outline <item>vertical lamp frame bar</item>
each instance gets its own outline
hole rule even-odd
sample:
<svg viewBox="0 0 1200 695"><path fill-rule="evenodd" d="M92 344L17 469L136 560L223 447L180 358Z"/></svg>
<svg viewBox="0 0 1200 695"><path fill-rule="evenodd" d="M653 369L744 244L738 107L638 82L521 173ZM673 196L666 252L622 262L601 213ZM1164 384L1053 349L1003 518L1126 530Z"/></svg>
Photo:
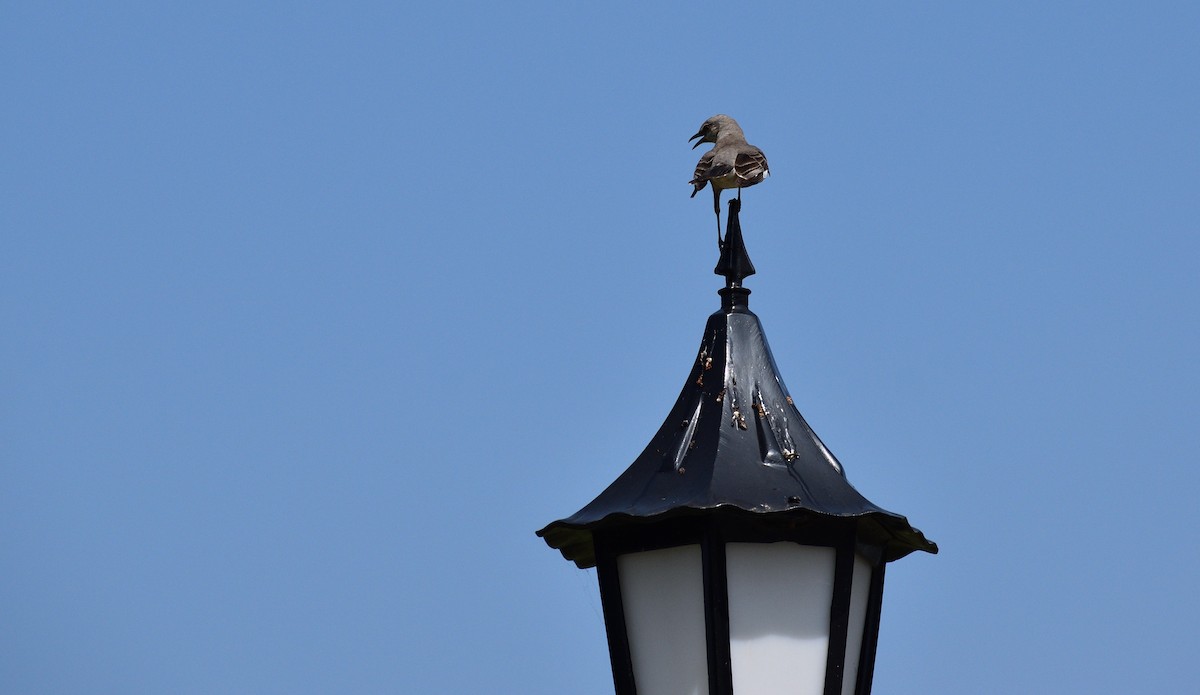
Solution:
<svg viewBox="0 0 1200 695"><path fill-rule="evenodd" d="M726 551L726 541L715 527L710 527L704 535L702 546L706 629L708 652L709 694L714 695L725 695L732 692L732 666L730 636L730 621Z"/></svg>
<svg viewBox="0 0 1200 695"><path fill-rule="evenodd" d="M865 626L858 670L858 679L855 695L870 695L873 683L873 676L880 628L886 563L881 560L873 568L867 606L867 621Z"/></svg>
<svg viewBox="0 0 1200 695"><path fill-rule="evenodd" d="M616 695L637 695L622 594L617 563L617 554L601 535L597 534L594 540L597 564L597 576L611 662Z"/></svg>
<svg viewBox="0 0 1200 695"><path fill-rule="evenodd" d="M829 637L825 675L824 695L841 695L843 683L851 601L855 550L855 545L852 537L848 540L837 544L834 571L834 584L830 612Z"/></svg>

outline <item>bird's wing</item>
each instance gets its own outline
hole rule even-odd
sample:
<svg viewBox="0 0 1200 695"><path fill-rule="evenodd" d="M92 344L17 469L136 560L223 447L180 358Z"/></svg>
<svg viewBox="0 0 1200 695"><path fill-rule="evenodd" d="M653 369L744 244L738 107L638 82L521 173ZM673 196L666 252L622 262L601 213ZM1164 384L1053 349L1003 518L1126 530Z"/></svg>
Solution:
<svg viewBox="0 0 1200 695"><path fill-rule="evenodd" d="M689 183L694 184L694 189L691 195L693 197L706 186L708 179L712 176L711 172L713 156L715 156L712 149L701 157L697 164L693 178Z"/></svg>
<svg viewBox="0 0 1200 695"><path fill-rule="evenodd" d="M752 147L747 150L739 152L736 157L734 167L739 179L748 180L760 180L769 171L766 157L758 147Z"/></svg>
<svg viewBox="0 0 1200 695"><path fill-rule="evenodd" d="M717 179L727 175L732 171L734 171L735 166L727 163L716 162L718 163L713 163L706 169L705 178L710 179Z"/></svg>
<svg viewBox="0 0 1200 695"><path fill-rule="evenodd" d="M689 183L696 183L704 181L711 177L710 170L711 169L714 155L714 150L710 150L703 155L698 162L695 169L693 178Z"/></svg>

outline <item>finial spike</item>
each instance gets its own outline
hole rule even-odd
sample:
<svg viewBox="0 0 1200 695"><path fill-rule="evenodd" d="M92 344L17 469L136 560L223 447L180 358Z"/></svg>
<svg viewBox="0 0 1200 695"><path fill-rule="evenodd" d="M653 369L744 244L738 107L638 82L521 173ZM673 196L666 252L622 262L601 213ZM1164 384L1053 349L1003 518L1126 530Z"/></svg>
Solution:
<svg viewBox="0 0 1200 695"><path fill-rule="evenodd" d="M729 208L725 238L721 250L721 255L718 263L714 270L714 274L723 275L726 279L726 288L740 288L742 280L756 272L745 247L739 221L740 200L732 199L728 202Z"/></svg>

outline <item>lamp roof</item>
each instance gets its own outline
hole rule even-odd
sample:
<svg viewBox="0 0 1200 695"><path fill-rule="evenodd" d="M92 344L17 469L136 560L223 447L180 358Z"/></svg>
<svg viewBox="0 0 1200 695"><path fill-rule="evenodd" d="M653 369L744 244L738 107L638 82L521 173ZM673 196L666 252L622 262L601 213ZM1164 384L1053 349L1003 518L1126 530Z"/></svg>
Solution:
<svg viewBox="0 0 1200 695"><path fill-rule="evenodd" d="M841 465L798 411L780 376L758 317L748 309L748 290L740 286L742 278L754 273L742 240L738 200L730 200L726 235L716 273L726 276L721 309L709 317L696 360L670 414L638 458L595 499L572 516L553 522L536 533L582 568L595 565L593 531L677 517L729 513L761 519L809 517L821 520L857 520L860 533L882 547L884 560L892 561L919 549L936 554L937 546L900 516L871 503L850 484Z"/></svg>

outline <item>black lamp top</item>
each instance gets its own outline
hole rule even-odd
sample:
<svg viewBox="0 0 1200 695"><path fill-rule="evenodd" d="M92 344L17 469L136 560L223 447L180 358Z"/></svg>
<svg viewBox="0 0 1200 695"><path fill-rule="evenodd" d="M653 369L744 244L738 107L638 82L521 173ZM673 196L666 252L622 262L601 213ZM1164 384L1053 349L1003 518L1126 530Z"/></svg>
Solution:
<svg viewBox="0 0 1200 695"><path fill-rule="evenodd" d="M593 531L680 516L731 513L765 520L776 517L858 520L859 532L883 548L884 559L892 561L919 549L936 554L937 547L900 515L882 509L863 497L847 480L841 465L800 414L780 377L757 315L749 311L741 280L755 272L744 247L738 218L739 201L732 199L721 257L715 272L726 277L721 309L709 317L695 362L671 413L639 457L599 496L573 516L549 524L537 534L582 568L595 565Z"/></svg>

